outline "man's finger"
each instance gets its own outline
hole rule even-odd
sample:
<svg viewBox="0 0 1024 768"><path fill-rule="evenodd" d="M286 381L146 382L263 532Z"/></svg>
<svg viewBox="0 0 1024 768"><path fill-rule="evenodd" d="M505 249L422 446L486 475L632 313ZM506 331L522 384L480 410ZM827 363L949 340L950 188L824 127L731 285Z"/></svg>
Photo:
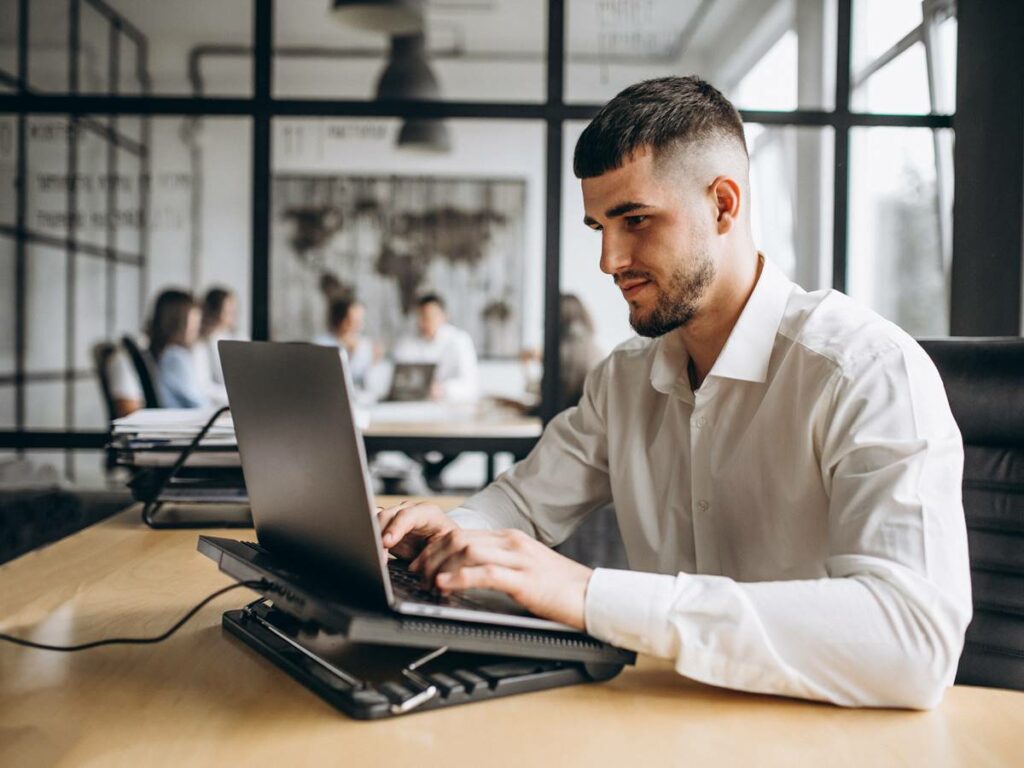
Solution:
<svg viewBox="0 0 1024 768"><path fill-rule="evenodd" d="M425 536L430 536L446 527L447 519L437 506L425 503L418 503L413 505L398 508L382 531L382 542L385 547L391 547L399 543L411 533L419 533Z"/></svg>
<svg viewBox="0 0 1024 768"><path fill-rule="evenodd" d="M444 592L456 591L470 589L493 589L504 593L515 599L520 590L524 576L521 571L492 563L487 564L461 568L455 571L448 571L438 574L436 581L437 587Z"/></svg>
<svg viewBox="0 0 1024 768"><path fill-rule="evenodd" d="M517 561L516 554L503 545L505 540L498 532L488 531L459 531L439 538L427 545L416 560L410 566L410 570L418 571L426 583L431 583L435 575L442 570L450 570L456 565L477 565L493 563L514 567Z"/></svg>

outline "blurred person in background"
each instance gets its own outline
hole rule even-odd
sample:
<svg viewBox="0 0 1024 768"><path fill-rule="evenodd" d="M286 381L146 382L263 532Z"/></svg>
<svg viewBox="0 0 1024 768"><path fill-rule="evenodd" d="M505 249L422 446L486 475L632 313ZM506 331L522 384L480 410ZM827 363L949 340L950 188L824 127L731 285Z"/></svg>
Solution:
<svg viewBox="0 0 1024 768"><path fill-rule="evenodd" d="M329 346L336 346L346 355L353 384L360 390L366 390L371 369L381 356L380 350L371 339L363 334L365 315L365 306L350 296L343 296L330 301L327 315L326 332L317 336L316 343Z"/></svg>
<svg viewBox="0 0 1024 768"><path fill-rule="evenodd" d="M559 319L561 330L559 349L559 387L558 412L577 405L582 395L587 374L603 359L604 355L595 340L595 330L592 318L582 301L574 294L560 294ZM521 359L526 369L526 389L536 404L529 406L516 400L497 398L500 402L532 415L540 414L539 404L542 370L542 353L534 348L522 352Z"/></svg>
<svg viewBox="0 0 1024 768"><path fill-rule="evenodd" d="M183 290L169 289L161 292L157 298L149 325L150 350L157 368L157 390L162 406L170 408L198 408L210 405L210 399L196 370L195 359L192 349L199 337L201 313L191 293Z"/></svg>
<svg viewBox="0 0 1024 768"><path fill-rule="evenodd" d="M219 405L227 404L227 400L217 344L220 340L236 338L237 320L237 300L232 290L222 287L213 287L207 291L202 304L199 337L193 349L196 374L211 403Z"/></svg>
<svg viewBox="0 0 1024 768"><path fill-rule="evenodd" d="M472 339L468 333L448 323L444 301L439 295L431 293L420 297L417 303L417 334L400 339L391 353L395 363L434 363L436 367L431 393L432 399L453 402L475 402L479 397L480 386L476 352Z"/></svg>

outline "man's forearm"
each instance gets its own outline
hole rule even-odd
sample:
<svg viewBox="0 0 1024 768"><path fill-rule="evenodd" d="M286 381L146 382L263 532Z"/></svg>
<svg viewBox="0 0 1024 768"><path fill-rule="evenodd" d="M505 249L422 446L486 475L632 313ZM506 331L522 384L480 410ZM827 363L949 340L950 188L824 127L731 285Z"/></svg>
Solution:
<svg viewBox="0 0 1024 768"><path fill-rule="evenodd" d="M895 566L887 576L870 573L870 567L853 577L781 582L739 583L721 576L662 575L597 569L590 581L586 601L586 630L600 639L639 651L674 660L679 673L704 682L736 689L828 701L845 706L896 706L926 709L937 704L945 687L952 682L970 612L970 597L941 595L913 573Z"/></svg>

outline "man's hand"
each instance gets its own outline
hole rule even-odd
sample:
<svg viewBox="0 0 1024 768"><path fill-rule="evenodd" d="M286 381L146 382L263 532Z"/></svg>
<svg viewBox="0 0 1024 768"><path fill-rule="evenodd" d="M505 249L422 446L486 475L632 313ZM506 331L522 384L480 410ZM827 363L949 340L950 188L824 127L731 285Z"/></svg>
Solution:
<svg viewBox="0 0 1024 768"><path fill-rule="evenodd" d="M559 554L519 530L479 531L455 529L433 536L410 566L410 570L420 573L424 581L444 592L476 588L493 589L507 594L537 616L554 620L581 630L585 630L584 597L593 570Z"/></svg>
<svg viewBox="0 0 1024 768"><path fill-rule="evenodd" d="M382 545L400 559L410 560L417 556L427 543L437 537L459 528L437 505L412 501L404 501L397 505L387 508L378 507L378 518L382 534Z"/></svg>

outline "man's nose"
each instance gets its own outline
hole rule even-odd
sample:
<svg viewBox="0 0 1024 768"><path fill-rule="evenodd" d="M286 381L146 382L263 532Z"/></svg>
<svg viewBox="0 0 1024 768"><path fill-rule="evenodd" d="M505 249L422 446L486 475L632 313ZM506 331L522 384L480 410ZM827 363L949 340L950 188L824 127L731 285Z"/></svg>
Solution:
<svg viewBox="0 0 1024 768"><path fill-rule="evenodd" d="M602 242L600 268L605 274L612 275L626 267L631 263L631 257L624 243L619 238L609 234L606 229L602 234Z"/></svg>

